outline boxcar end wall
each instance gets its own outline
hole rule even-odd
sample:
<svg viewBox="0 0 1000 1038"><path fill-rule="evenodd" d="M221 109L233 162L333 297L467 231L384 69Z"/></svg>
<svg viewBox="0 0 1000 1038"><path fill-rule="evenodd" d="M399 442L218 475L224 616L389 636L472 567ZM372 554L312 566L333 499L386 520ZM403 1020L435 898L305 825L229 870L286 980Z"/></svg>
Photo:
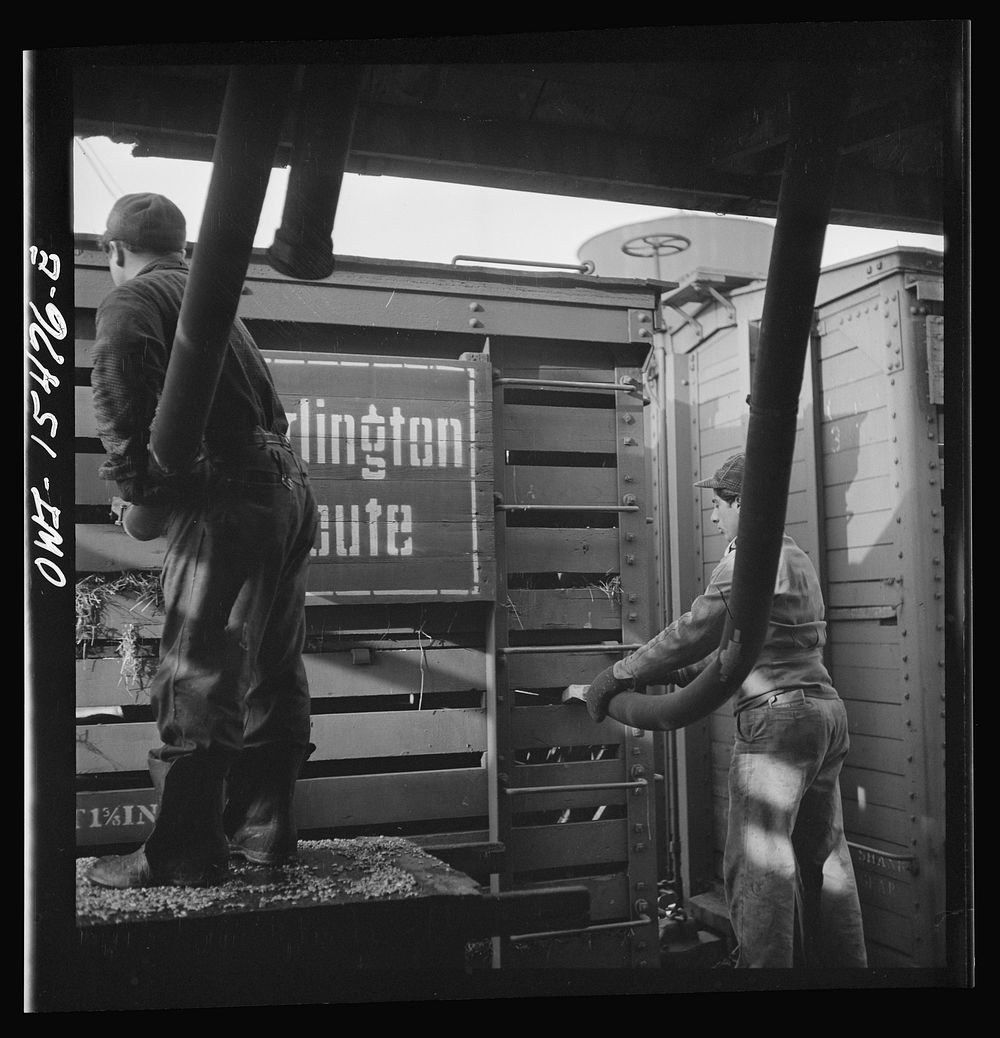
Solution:
<svg viewBox="0 0 1000 1038"><path fill-rule="evenodd" d="M873 966L941 967L945 960L945 790L944 723L950 695L960 711L962 688L947 689L944 670L943 285L941 255L924 250L894 250L822 272L802 394L787 513L787 532L808 552L820 574L827 606L829 670L848 710L852 746L841 779L847 833L861 890L870 961ZM677 513L669 519L674 609L683 608L704 586L725 545L710 523L710 496L690 486L744 445L749 394L765 286L760 280L714 293L693 274L665 310L666 328L660 366L669 400L662 437L669 455L670 503ZM727 770L734 727L731 709L726 706L679 736L686 892L711 911L718 906L727 812Z"/></svg>

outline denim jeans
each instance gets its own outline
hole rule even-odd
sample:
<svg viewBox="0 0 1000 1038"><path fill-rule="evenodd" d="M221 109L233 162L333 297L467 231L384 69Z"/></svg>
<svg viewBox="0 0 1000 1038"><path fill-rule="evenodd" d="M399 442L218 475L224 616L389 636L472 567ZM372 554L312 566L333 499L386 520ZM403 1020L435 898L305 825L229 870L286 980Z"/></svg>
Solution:
<svg viewBox="0 0 1000 1038"><path fill-rule="evenodd" d="M849 746L846 712L841 699L808 698L800 692L791 692L776 702L744 710L737 717L737 729L729 773L729 818L724 864L726 894L741 967L866 967L867 963L860 905L851 858L844 833L839 777Z"/></svg>
<svg viewBox="0 0 1000 1038"><path fill-rule="evenodd" d="M251 441L209 454L202 488L174 510L167 532L167 549L161 576L165 613L159 667L151 687L162 745L149 756L168 765L193 754L210 769L223 773L241 749L279 743L305 748L309 741L310 698L301 653L304 641L306 572L318 518L306 471L283 437L258 432Z"/></svg>

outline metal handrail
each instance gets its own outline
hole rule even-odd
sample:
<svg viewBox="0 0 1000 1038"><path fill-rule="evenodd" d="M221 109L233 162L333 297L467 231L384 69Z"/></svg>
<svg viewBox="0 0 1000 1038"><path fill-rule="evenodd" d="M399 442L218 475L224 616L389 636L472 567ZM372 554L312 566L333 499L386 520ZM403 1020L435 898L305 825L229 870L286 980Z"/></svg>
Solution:
<svg viewBox="0 0 1000 1038"><path fill-rule="evenodd" d="M494 385L516 385L541 388L568 388L607 392L639 392L641 387L633 381L618 383L592 382L549 379L535 379L519 377L508 377L498 376L493 379Z"/></svg>
<svg viewBox="0 0 1000 1038"><path fill-rule="evenodd" d="M620 922L604 924L598 924L587 927L558 931L550 931L515 935L511 935L509 940L517 942L555 938L562 936L593 933L618 929L629 928L650 924L654 921L648 916L640 915L638 919Z"/></svg>
<svg viewBox="0 0 1000 1038"><path fill-rule="evenodd" d="M636 505L579 505L553 504L549 505L541 504L495 504L494 511L551 511L584 512L637 512L640 508Z"/></svg>
<svg viewBox="0 0 1000 1038"><path fill-rule="evenodd" d="M553 269L562 269L573 270L583 274L593 274L596 268L592 261L586 261L581 264L572 264L523 260L459 254L453 257L451 262L454 266L460 261L476 262L496 264L539 267Z"/></svg>
<svg viewBox="0 0 1000 1038"><path fill-rule="evenodd" d="M595 644L540 646L517 646L501 647L496 650L498 654L506 655L521 654L535 654L569 652L592 653L623 651L633 651L641 647L642 643L627 644L623 643L610 643L605 645Z"/></svg>
<svg viewBox="0 0 1000 1038"><path fill-rule="evenodd" d="M635 788L648 786L648 781L643 779L629 782L615 782L529 787L506 787L503 791L506 795L548 793L556 793L582 791Z"/></svg>

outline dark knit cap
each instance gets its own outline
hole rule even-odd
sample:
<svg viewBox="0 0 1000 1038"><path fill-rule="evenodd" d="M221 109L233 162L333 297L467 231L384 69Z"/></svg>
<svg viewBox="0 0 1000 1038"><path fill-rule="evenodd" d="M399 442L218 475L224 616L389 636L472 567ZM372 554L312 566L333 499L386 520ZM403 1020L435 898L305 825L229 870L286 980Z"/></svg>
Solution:
<svg viewBox="0 0 1000 1038"><path fill-rule="evenodd" d="M186 244L186 222L184 216L177 206L164 196L153 193L136 193L123 196L116 201L108 217L106 230L102 238L103 246L113 240L123 241L137 251L164 252L184 251Z"/></svg>
<svg viewBox="0 0 1000 1038"><path fill-rule="evenodd" d="M694 483L694 486L721 490L726 493L737 495L741 495L744 474L745 460L745 454L741 453L727 458L712 476Z"/></svg>

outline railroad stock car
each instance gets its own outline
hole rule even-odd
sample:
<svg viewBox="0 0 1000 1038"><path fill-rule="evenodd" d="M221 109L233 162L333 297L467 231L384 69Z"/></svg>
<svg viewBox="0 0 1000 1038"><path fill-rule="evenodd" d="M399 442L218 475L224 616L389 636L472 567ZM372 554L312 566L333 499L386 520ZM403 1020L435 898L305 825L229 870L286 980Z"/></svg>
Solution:
<svg viewBox="0 0 1000 1038"><path fill-rule="evenodd" d="M691 486L743 445L772 228L762 223L692 216L621 228L584 243L579 266L554 271L474 257L439 265L340 257L331 276L307 283L278 274L255 252L238 311L265 352L287 411L293 444L310 466L321 516L306 602L314 751L298 784L295 813L304 838L402 835L499 893L584 885L591 895L589 926L511 934L485 951L491 966L712 967L733 949L719 878L726 812L725 771L735 723L728 707L675 734L590 721L582 704L563 697L659 630L696 596L724 547L708 521L709 496ZM961 706L962 687L949 689L944 665L943 258L932 251L896 249L822 271L801 402L786 527L817 564L827 600L830 672L849 710L852 746L842 780L847 831L861 887L870 960L873 966L942 967L947 958L944 725L949 698ZM112 285L98 243L78 236L76 254L77 852L85 856L142 842L157 808L144 760L156 737L148 695L158 638L157 576L164 544L129 540L111 514L88 380L95 309Z"/></svg>

